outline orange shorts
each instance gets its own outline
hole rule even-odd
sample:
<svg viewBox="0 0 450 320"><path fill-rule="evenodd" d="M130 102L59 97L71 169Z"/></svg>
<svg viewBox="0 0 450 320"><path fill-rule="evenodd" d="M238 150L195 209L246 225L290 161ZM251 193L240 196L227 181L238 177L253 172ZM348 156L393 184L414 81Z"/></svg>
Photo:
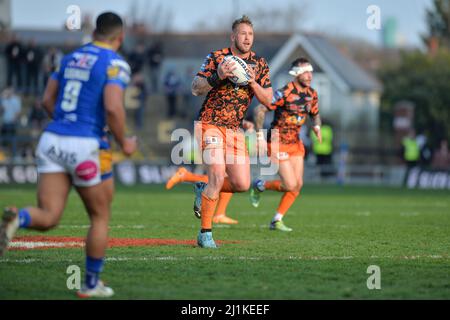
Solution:
<svg viewBox="0 0 450 320"><path fill-rule="evenodd" d="M287 160L291 157L304 157L305 155L305 149L303 144L301 140L297 143L289 144L279 144L269 143L268 146L268 154L271 158L272 161L282 161ZM278 147L278 150L275 150L276 147ZM273 150L274 154L271 154Z"/></svg>
<svg viewBox="0 0 450 320"><path fill-rule="evenodd" d="M235 131L227 128L199 122L196 122L196 126L195 131L197 141L201 147L202 151L213 149L223 149L226 156L230 154L236 156L241 156L248 157L248 151L246 147L245 138L245 134L241 131ZM201 133L201 136L198 134Z"/></svg>

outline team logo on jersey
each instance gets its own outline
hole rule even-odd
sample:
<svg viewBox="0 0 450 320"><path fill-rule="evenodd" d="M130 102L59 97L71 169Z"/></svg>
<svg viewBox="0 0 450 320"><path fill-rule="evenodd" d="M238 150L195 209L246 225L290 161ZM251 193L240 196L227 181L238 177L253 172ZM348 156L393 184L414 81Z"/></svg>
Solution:
<svg viewBox="0 0 450 320"><path fill-rule="evenodd" d="M76 67L86 69L91 69L94 65L98 59L98 56L90 54L78 52L76 52L72 55L72 59L68 64L69 67Z"/></svg>
<svg viewBox="0 0 450 320"><path fill-rule="evenodd" d="M107 72L108 78L114 78L118 76L120 69L118 66L110 66L109 68L108 66Z"/></svg>
<svg viewBox="0 0 450 320"><path fill-rule="evenodd" d="M112 66L116 66L120 68L126 72L129 73L131 73L131 69L128 63L123 60L119 59L112 59L110 63L111 63Z"/></svg>
<svg viewBox="0 0 450 320"><path fill-rule="evenodd" d="M115 79L120 81L127 85L130 81L130 69L129 65L125 61L118 59L115 59L111 60L110 65L107 70L107 73L108 79Z"/></svg>
<svg viewBox="0 0 450 320"><path fill-rule="evenodd" d="M295 116L297 115L292 115L286 119L287 124L296 125L303 125L306 120L306 117L301 115Z"/></svg>

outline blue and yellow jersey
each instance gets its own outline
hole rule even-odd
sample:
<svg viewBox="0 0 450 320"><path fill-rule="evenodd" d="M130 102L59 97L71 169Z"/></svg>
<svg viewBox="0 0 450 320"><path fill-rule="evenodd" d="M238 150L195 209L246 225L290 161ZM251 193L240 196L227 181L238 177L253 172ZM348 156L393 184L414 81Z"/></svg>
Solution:
<svg viewBox="0 0 450 320"><path fill-rule="evenodd" d="M60 84L52 122L46 127L45 131L52 132L61 135L88 137L93 137L101 139L106 122L106 118L103 97L104 87L109 84L115 84L125 89L130 80L130 67L126 61L106 44L101 42L94 42L83 46L63 58L60 69L51 76Z"/></svg>

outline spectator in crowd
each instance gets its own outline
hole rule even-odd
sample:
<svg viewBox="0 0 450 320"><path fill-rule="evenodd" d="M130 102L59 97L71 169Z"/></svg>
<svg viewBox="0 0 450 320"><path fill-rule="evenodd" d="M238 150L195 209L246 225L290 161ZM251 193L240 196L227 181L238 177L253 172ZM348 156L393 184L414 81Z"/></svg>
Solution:
<svg viewBox="0 0 450 320"><path fill-rule="evenodd" d="M35 98L31 106L31 109L28 115L27 127L30 129L30 138L22 143L20 152L23 159L29 162L34 161L34 143L38 137L42 130L46 124L48 119L47 114L42 105L42 102L40 98Z"/></svg>
<svg viewBox="0 0 450 320"><path fill-rule="evenodd" d="M13 87L8 87L2 92L0 100L0 110L2 114L2 121L1 134L3 146L7 147L10 146L11 148L11 155L15 158L17 148L16 133L19 117L21 110L21 100L19 96L15 94Z"/></svg>
<svg viewBox="0 0 450 320"><path fill-rule="evenodd" d="M135 111L134 115L135 121L135 125L138 130L142 129L145 116L145 112L147 96L147 91L146 87L143 73L140 72L132 76L131 87L135 87L137 91L136 92L136 97L135 97L138 101L138 105Z"/></svg>
<svg viewBox="0 0 450 320"><path fill-rule="evenodd" d="M192 84L192 80L195 76L195 72L193 68L192 67L188 67L185 72L184 76L182 80L181 88L183 99L183 104L181 112L181 116L184 118L188 117L194 117L195 106L194 103L195 103L194 98L195 98L192 94L192 90L191 86Z"/></svg>
<svg viewBox="0 0 450 320"><path fill-rule="evenodd" d="M12 35L10 42L7 45L5 49L6 62L7 66L7 87L14 87L14 79L15 81L15 87L19 90L21 90L23 85L22 80L22 73L23 51L23 46L15 35Z"/></svg>
<svg viewBox="0 0 450 320"><path fill-rule="evenodd" d="M40 49L36 46L36 42L33 40L31 40L28 46L25 50L25 54L24 55L25 59L26 73L26 90L28 94L32 94L37 95L39 92L39 78L40 68L42 61L42 53Z"/></svg>
<svg viewBox="0 0 450 320"><path fill-rule="evenodd" d="M445 140L441 140L439 149L436 150L433 155L432 160L432 168L440 170L450 170L450 154L448 146L448 141L444 139Z"/></svg>
<svg viewBox="0 0 450 320"><path fill-rule="evenodd" d="M30 112L28 116L28 127L32 130L32 134L33 136L37 136L44 127L46 123L47 119L47 114L42 105L42 103L41 99L37 98L36 98L31 108ZM38 134L34 134L35 131Z"/></svg>
<svg viewBox="0 0 450 320"><path fill-rule="evenodd" d="M150 74L151 88L153 92L158 92L159 90L160 67L162 63L163 59L163 55L162 44L159 42L155 42L149 49L147 52L148 61L150 68Z"/></svg>
<svg viewBox="0 0 450 320"><path fill-rule="evenodd" d="M409 169L414 167L418 165L420 158L420 150L419 145L416 138L415 131L411 130L408 135L403 138L402 143L402 151L403 159Z"/></svg>
<svg viewBox="0 0 450 320"><path fill-rule="evenodd" d="M43 61L44 73L44 86L46 86L48 80L52 73L56 71L59 67L61 61L63 57L63 54L60 50L55 47L51 47L48 51L44 57Z"/></svg>
<svg viewBox="0 0 450 320"><path fill-rule="evenodd" d="M322 177L327 177L334 174L334 170L332 167L333 145L333 131L331 126L323 122L321 128L322 140L321 144L315 134L311 131L310 135L312 142L312 150L316 157L316 163L320 168L320 173Z"/></svg>
<svg viewBox="0 0 450 320"><path fill-rule="evenodd" d="M420 153L419 162L420 166L424 167L428 167L430 165L432 158L432 153L431 148L428 142L428 139L425 133L422 132L417 135L416 140Z"/></svg>
<svg viewBox="0 0 450 320"><path fill-rule="evenodd" d="M142 71L144 67L145 61L145 46L141 43L139 43L136 47L130 54L128 57L128 61L131 69L131 73L134 74Z"/></svg>
<svg viewBox="0 0 450 320"><path fill-rule="evenodd" d="M165 77L164 83L166 96L168 105L168 118L172 118L172 117L176 116L177 110L177 98L179 90L181 83L179 76L177 75L173 69L169 69Z"/></svg>

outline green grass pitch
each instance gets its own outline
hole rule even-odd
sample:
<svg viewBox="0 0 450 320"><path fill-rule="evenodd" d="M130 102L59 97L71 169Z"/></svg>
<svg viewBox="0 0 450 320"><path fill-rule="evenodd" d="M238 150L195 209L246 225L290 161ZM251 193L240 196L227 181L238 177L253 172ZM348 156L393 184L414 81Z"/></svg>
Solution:
<svg viewBox="0 0 450 320"><path fill-rule="evenodd" d="M448 191L429 191L374 187L349 187L306 185L301 195L283 221L294 230L291 234L268 230L268 226L282 194L265 191L259 209L251 208L247 193L234 195L228 210L230 216L239 220L239 224L234 226L215 226L214 239L225 241L218 250L202 249L189 245L133 247L117 247L108 249L103 279L115 290L117 299L376 299L450 299L450 199ZM192 214L193 193L191 185L180 185L167 192L162 186L117 187L109 237L122 238L150 238L194 240L201 222ZM76 299L75 292L66 287L68 265L78 265L84 270L84 253L82 248L8 251L0 261L0 299ZM72 192L64 215L59 227L45 234L49 236L85 236L88 219L76 193ZM15 204L22 206L35 203L35 187L4 187L0 187L0 205ZM379 266L381 271L381 290L367 289L367 268L371 265ZM20 230L19 236L42 235L36 232Z"/></svg>

